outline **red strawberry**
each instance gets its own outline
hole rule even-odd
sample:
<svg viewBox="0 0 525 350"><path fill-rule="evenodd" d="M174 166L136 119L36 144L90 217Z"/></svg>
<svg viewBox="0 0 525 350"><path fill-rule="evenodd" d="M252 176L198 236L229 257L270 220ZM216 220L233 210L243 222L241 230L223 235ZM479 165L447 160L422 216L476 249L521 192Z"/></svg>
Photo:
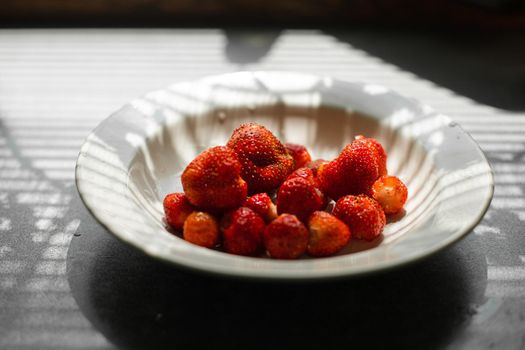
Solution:
<svg viewBox="0 0 525 350"><path fill-rule="evenodd" d="M325 208L328 203L328 198L320 190L320 185L318 180L313 170L307 167L303 167L295 170L294 172L287 177L286 181L296 178L303 178L311 184L317 189L316 194L320 196L322 200L322 204L320 208Z"/></svg>
<svg viewBox="0 0 525 350"><path fill-rule="evenodd" d="M266 222L270 222L277 217L277 210L275 205L267 193L260 193L252 196L248 198L243 205L251 209L256 213L262 217Z"/></svg>
<svg viewBox="0 0 525 350"><path fill-rule="evenodd" d="M221 223L221 227L223 230L223 245L226 252L239 255L254 256L261 252L262 248L262 238L265 227L265 223L261 217L249 208L245 207L241 207L236 210L225 215Z"/></svg>
<svg viewBox="0 0 525 350"><path fill-rule="evenodd" d="M332 214L348 225L353 237L370 241L374 239L381 234L386 223L385 215L380 205L373 199L364 195L355 196L353 195L348 195L341 198L337 201Z"/></svg>
<svg viewBox="0 0 525 350"><path fill-rule="evenodd" d="M227 146L236 152L242 165L242 177L248 184L248 190L250 194L264 192L268 192L278 187L284 180L294 170L294 162L292 157L288 153L282 143L268 130L264 126L254 123L248 123L242 125L235 130L227 144Z"/></svg>
<svg viewBox="0 0 525 350"><path fill-rule="evenodd" d="M329 163L328 161L322 159L318 159L313 161L312 161L307 164L306 165L307 168L311 169L315 177L317 174L319 168L322 164Z"/></svg>
<svg viewBox="0 0 525 350"><path fill-rule="evenodd" d="M361 142L366 145L375 152L378 162L378 168L379 176L387 175L387 155L384 149L380 143L376 139L372 138L368 138L361 135L355 137L356 142Z"/></svg>
<svg viewBox="0 0 525 350"><path fill-rule="evenodd" d="M247 195L247 184L241 177L241 165L236 154L230 148L222 146L216 146L208 149L201 153L187 166L182 175L181 180L186 196L192 205L212 211L217 211L231 209L238 207L244 203Z"/></svg>
<svg viewBox="0 0 525 350"><path fill-rule="evenodd" d="M189 215L184 223L183 230L183 238L187 241L200 246L208 248L213 248L219 241L219 228L218 223L214 216L204 212L194 212Z"/></svg>
<svg viewBox="0 0 525 350"><path fill-rule="evenodd" d="M406 201L408 195L408 191L404 183L398 178L394 176L382 176L372 185L372 196L382 207L386 214L394 214L400 211L403 207Z"/></svg>
<svg viewBox="0 0 525 350"><path fill-rule="evenodd" d="M318 180L316 178L312 169L306 167L302 167L302 168L297 169L288 176L286 180L289 180L295 178L302 178L308 181L309 182L313 185L317 187L319 186Z"/></svg>
<svg viewBox="0 0 525 350"><path fill-rule="evenodd" d="M191 213L196 210L187 199L184 193L172 193L167 195L164 199L163 204L165 216L167 223L171 226L177 230L182 230L184 222Z"/></svg>
<svg viewBox="0 0 525 350"><path fill-rule="evenodd" d="M309 217L308 224L310 235L307 250L308 254L312 256L328 256L336 253L346 246L352 234L346 224L345 224L334 216L324 211L316 211Z"/></svg>
<svg viewBox="0 0 525 350"><path fill-rule="evenodd" d="M348 194L370 194L372 185L379 176L378 158L375 151L373 151L369 145L359 140L356 140L345 147L339 156L331 162L323 164L319 167L317 174L322 191L333 199L337 199Z"/></svg>
<svg viewBox="0 0 525 350"><path fill-rule="evenodd" d="M325 197L321 191L315 186L313 182L302 177L292 175L281 185L277 194L277 212L280 214L287 213L296 215L300 220L305 221L314 211L323 209L326 205ZM311 171L310 169L302 168Z"/></svg>
<svg viewBox="0 0 525 350"><path fill-rule="evenodd" d="M289 143L285 143L284 145L287 151L292 157L294 161L295 166L293 167L296 169L303 167L308 163L311 161L311 157L308 151L305 146L297 144Z"/></svg>
<svg viewBox="0 0 525 350"><path fill-rule="evenodd" d="M282 214L266 227L263 237L265 247L268 253L272 258L283 259L294 259L303 255L307 247L309 236L308 230L304 225L295 215L287 214Z"/></svg>

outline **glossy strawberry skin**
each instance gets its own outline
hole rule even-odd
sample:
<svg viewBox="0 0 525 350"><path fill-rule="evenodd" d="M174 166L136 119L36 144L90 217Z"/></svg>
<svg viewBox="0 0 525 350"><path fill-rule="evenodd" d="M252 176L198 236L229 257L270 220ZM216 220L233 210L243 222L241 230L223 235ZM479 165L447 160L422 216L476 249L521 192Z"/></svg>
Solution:
<svg viewBox="0 0 525 350"><path fill-rule="evenodd" d="M325 194L335 200L349 194L357 195L360 194L370 194L372 185L379 176L378 160L374 151L365 143L357 140L346 146L338 157L332 161L328 163L321 164L317 172L317 177L319 181L321 189Z"/></svg>
<svg viewBox="0 0 525 350"><path fill-rule="evenodd" d="M289 180L295 178L302 178L306 180L313 185L317 187L319 187L319 183L312 169L306 167L302 167L302 168L297 169L288 176L286 180Z"/></svg>
<svg viewBox="0 0 525 350"><path fill-rule="evenodd" d="M302 177L296 176L292 176L285 181L281 186L277 194L277 210L278 214L282 214L286 213L295 215L302 221L306 221L310 214L315 211L323 209L326 205L325 195L310 181Z"/></svg>
<svg viewBox="0 0 525 350"><path fill-rule="evenodd" d="M407 187L405 185L400 179L394 176L382 176L372 185L372 196L382 207L386 215L387 214L395 214L402 210L407 199L408 193Z"/></svg>
<svg viewBox="0 0 525 350"><path fill-rule="evenodd" d="M302 145L298 144L290 143L285 143L284 145L287 151L292 157L295 165L293 169L297 169L306 166L311 160L311 156L306 147Z"/></svg>
<svg viewBox="0 0 525 350"><path fill-rule="evenodd" d="M177 230L182 230L184 222L189 215L197 209L189 202L184 193L171 193L164 198L163 205L165 216L166 222L172 227Z"/></svg>
<svg viewBox="0 0 525 350"><path fill-rule="evenodd" d="M295 216L290 214L289 214L282 214L268 225L265 230L263 237L264 245L270 257L278 259L296 259L305 253L307 247L309 236L309 232L302 222Z"/></svg>
<svg viewBox="0 0 525 350"><path fill-rule="evenodd" d="M333 215L323 211L316 211L308 218L309 240L307 251L308 254L316 257L329 256L337 253L347 245L351 236L351 232L347 225Z"/></svg>
<svg viewBox="0 0 525 350"><path fill-rule="evenodd" d="M356 142L361 142L372 150L375 154L377 160L378 168L378 175L383 176L387 175L387 154L382 145L374 138L369 138L359 135L355 137Z"/></svg>
<svg viewBox="0 0 525 350"><path fill-rule="evenodd" d="M208 213L196 211L189 215L187 219L185 220L183 228L183 238L187 241L200 246L208 248L214 248L219 242L220 236L219 229L219 225L215 217Z"/></svg>
<svg viewBox="0 0 525 350"><path fill-rule="evenodd" d="M277 210L275 205L272 201L270 197L267 193L258 193L246 199L245 203L242 205L249 208L262 217L266 222L270 222L274 220L277 216Z"/></svg>
<svg viewBox="0 0 525 350"><path fill-rule="evenodd" d="M227 147L222 146L218 146L207 149L196 157L186 168L181 177L184 192L190 203L197 207L214 212L218 211L222 211L239 207L245 201L247 194L247 184L241 177L241 164L235 152Z"/></svg>
<svg viewBox="0 0 525 350"><path fill-rule="evenodd" d="M286 181L290 180L294 178L302 178L306 180L317 189L314 193L321 198L322 202L321 208L326 208L328 202L328 198L320 189L320 184L315 174L314 170L306 167L297 169L289 175Z"/></svg>
<svg viewBox="0 0 525 350"><path fill-rule="evenodd" d="M379 203L370 197L363 195L356 196L352 195L348 195L341 198L337 201L332 214L345 223L349 228L353 237L369 241L373 240L381 234L386 223L385 215Z"/></svg>
<svg viewBox="0 0 525 350"><path fill-rule="evenodd" d="M269 192L277 188L294 169L294 159L289 155L284 146L271 132L263 126L255 123L247 123L240 126L234 131L227 145L230 148L237 154L242 165L242 177L248 184L248 190L249 194L254 194L264 192Z"/></svg>
<svg viewBox="0 0 525 350"><path fill-rule="evenodd" d="M257 214L249 208L245 207L241 207L236 210L225 215L221 223L221 227L223 236L223 246L225 251L232 254L248 256L254 256L260 254L263 248L262 241L263 233L266 226L264 220Z"/></svg>

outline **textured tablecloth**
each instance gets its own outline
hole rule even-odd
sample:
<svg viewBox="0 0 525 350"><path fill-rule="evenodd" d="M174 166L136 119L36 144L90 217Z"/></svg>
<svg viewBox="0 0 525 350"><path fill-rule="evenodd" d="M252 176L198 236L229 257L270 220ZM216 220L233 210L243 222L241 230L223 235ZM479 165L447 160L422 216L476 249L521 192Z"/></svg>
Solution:
<svg viewBox="0 0 525 350"><path fill-rule="evenodd" d="M82 349L145 346L151 342L170 341L175 348L213 348L215 344L232 348L291 347L294 343L304 348L354 346L422 348L520 349L525 347L525 200L523 196L525 177L525 41L518 37L485 41L426 34L359 31L283 30L250 31L209 29L1 29L0 34L0 349ZM423 262L386 273L352 280L310 285L260 285L195 276L161 265L112 238L91 218L77 196L74 181L74 166L80 145L93 127L128 100L178 81L237 70L290 70L382 84L426 103L460 123L482 147L494 170L496 183L494 199L483 221L463 241Z"/></svg>

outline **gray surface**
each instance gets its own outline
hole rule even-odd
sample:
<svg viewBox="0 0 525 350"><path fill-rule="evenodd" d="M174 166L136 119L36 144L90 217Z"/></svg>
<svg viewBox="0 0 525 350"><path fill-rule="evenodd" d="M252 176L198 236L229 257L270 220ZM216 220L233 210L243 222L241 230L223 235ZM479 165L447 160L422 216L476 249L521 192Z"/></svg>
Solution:
<svg viewBox="0 0 525 350"><path fill-rule="evenodd" d="M523 75L525 70L522 35L490 40L405 33L357 32L327 34L321 31L226 32L218 30L63 30L1 30L0 40L0 349L69 349L143 346L157 342L168 342L179 348L211 347L216 343L234 348L259 348L298 345L304 348L370 345L374 348L391 348L395 343L410 348L488 348L519 349L525 347L525 241L522 222L525 218L524 182L525 126ZM382 84L425 102L458 121L480 143L496 172L495 198L483 222L468 237L450 249L420 263L402 269L361 279L311 285L261 285L192 275L158 263L119 243L96 224L80 203L73 184L74 161L84 137L101 120L131 98L177 81L242 69L277 69L294 70ZM476 54L481 48L485 53L498 50L493 59ZM450 90L475 98L476 102Z"/></svg>

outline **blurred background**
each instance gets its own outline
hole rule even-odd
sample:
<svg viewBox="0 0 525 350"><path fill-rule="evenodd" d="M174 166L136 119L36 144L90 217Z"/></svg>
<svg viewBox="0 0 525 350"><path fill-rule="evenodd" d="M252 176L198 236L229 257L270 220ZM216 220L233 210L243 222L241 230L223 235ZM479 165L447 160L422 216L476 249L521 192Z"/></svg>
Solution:
<svg viewBox="0 0 525 350"><path fill-rule="evenodd" d="M261 61L278 39L281 29L320 29L343 41L352 40L352 44L399 66L409 68L417 74L471 97L493 105L513 109L524 106L525 75L522 63L524 58L525 0L335 0L322 1L300 0L279 1L237 0L206 0L202 1L180 0L3 0L0 15L0 27L11 28L127 28L217 28L222 30L226 37L225 55L234 63L245 64ZM367 33L363 39L358 38L363 31ZM405 38L411 38L407 43L401 43Z"/></svg>
<svg viewBox="0 0 525 350"><path fill-rule="evenodd" d="M76 0L4 0L0 20L9 25L107 25L202 26L260 25L311 26L327 25L350 26L360 25L416 27L432 27L442 29L466 28L515 29L523 28L525 3L520 0L378 0L371 1L361 0L330 0L326 1L300 0L274 1L242 0L206 0L202 1L180 0L94 0L90 1Z"/></svg>

